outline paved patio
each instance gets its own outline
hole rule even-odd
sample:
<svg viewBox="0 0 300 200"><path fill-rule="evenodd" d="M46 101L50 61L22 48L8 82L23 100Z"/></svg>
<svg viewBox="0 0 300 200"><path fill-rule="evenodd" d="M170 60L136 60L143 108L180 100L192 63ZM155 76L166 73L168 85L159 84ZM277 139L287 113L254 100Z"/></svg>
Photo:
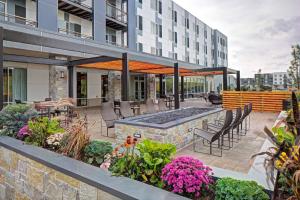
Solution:
<svg viewBox="0 0 300 200"><path fill-rule="evenodd" d="M262 113L256 112L251 114L251 126L246 136L243 136L239 142L234 144L233 148L229 150L225 150L222 157L218 157L201 153L195 152L194 153L192 145L189 146L177 152L176 156L187 155L195 157L203 161L207 165L220 168L234 171L244 173L248 173L251 167L250 157L254 154L260 152L261 149L266 139L262 129L266 126L272 127L277 117L278 113ZM101 117L99 108L95 107L96 108L81 109L81 115L87 115L88 123L88 133L90 134L92 139L96 139L114 142L116 141L113 138L114 134L114 130L112 129L109 130L109 135L111 138L106 137L106 128L103 122L102 132L101 136ZM183 107L189 107L193 106L198 107L209 107L212 105L202 100L187 100L180 105Z"/></svg>

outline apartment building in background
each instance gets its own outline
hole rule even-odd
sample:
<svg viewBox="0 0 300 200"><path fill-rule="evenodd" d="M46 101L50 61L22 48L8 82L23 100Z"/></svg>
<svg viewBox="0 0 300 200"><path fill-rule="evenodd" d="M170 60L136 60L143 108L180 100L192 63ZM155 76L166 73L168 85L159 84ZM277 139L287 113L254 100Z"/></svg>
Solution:
<svg viewBox="0 0 300 200"><path fill-rule="evenodd" d="M4 99L7 104L16 100L29 101L40 101L47 97L54 99L66 97L69 91L68 84L69 73L67 68L59 65L59 61L73 60L98 56L104 52L108 55L110 51L118 52L129 51L133 53L140 52L146 55L155 55L158 59L177 62L176 60L197 65L201 68L208 67L228 67L228 46L227 37L219 31L210 27L171 0L44 0L0 0L0 25L4 31L3 41L4 67ZM120 98L121 85L120 80L120 72L87 68L75 67L74 72L75 92L74 97L78 99L100 99L104 101ZM143 100L148 97L156 98L157 79L156 75L130 74L130 94L132 100ZM198 77L192 78L186 77L187 84L186 93L198 93L213 90L214 85L213 77ZM165 77L164 82L165 91L172 90L173 82L166 80L171 77ZM25 57L35 57L34 61ZM58 62L50 62L51 59Z"/></svg>

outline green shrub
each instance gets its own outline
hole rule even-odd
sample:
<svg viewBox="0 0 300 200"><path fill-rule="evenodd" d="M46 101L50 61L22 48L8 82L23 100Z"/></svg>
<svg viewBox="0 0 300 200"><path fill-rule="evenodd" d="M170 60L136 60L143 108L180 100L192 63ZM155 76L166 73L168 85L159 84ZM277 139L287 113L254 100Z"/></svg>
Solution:
<svg viewBox="0 0 300 200"><path fill-rule="evenodd" d="M26 136L25 142L38 146L46 147L46 139L51 135L56 133L60 133L64 132L64 129L61 128L57 120L50 120L46 117L42 117L44 118L38 118L34 120L32 120L28 122L28 126L30 130L31 134L27 137Z"/></svg>
<svg viewBox="0 0 300 200"><path fill-rule="evenodd" d="M18 132L23 126L27 124L29 120L37 116L37 112L29 105L25 104L13 104L6 106L0 113L0 127L4 127L2 131L0 131L0 135L3 135L12 137L16 137L18 133Z"/></svg>
<svg viewBox="0 0 300 200"><path fill-rule="evenodd" d="M113 157L111 165L109 169L113 175L120 176L124 176L129 177L136 180L142 181L146 183L160 187L162 187L163 183L161 179L162 168L171 161L171 157L175 154L176 150L175 146L171 144L163 144L155 141L149 140L145 140L140 143L136 145L136 141L132 141L132 137L128 137L127 140L123 146L124 149L120 155ZM118 151L120 151L117 147Z"/></svg>
<svg viewBox="0 0 300 200"><path fill-rule="evenodd" d="M237 180L230 178L222 178L217 181L216 186L216 195L215 199L218 200L269 200L269 196L263 191L264 188L256 183L255 181L249 181Z"/></svg>
<svg viewBox="0 0 300 200"><path fill-rule="evenodd" d="M108 142L98 141L92 141L85 147L84 152L84 161L89 164L91 164L98 167L105 161L105 157L106 155L111 153L113 149L112 146L112 144Z"/></svg>

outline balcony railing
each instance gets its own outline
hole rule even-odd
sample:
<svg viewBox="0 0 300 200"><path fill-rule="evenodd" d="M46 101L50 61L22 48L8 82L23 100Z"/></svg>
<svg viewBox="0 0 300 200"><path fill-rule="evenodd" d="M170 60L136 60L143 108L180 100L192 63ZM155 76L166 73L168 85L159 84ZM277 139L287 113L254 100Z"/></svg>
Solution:
<svg viewBox="0 0 300 200"><path fill-rule="evenodd" d="M118 47L127 48L127 45L123 44L120 44L116 42L111 42L113 41L106 40L106 43L110 45L117 46Z"/></svg>
<svg viewBox="0 0 300 200"><path fill-rule="evenodd" d="M80 32L77 32L73 30L70 30L69 26L70 27L75 25L71 23L66 21L60 20L58 20L59 24L58 22L58 32L78 37L85 39L93 39L93 36L92 35L84 34Z"/></svg>
<svg viewBox="0 0 300 200"><path fill-rule="evenodd" d="M109 17L116 20L121 22L127 24L127 13L122 11L122 10L107 2L106 3L106 13L107 17Z"/></svg>
<svg viewBox="0 0 300 200"><path fill-rule="evenodd" d="M5 21L12 22L20 24L28 25L33 27L37 27L37 22L32 20L29 20L29 19L14 15L8 14L9 13L0 12L0 20Z"/></svg>

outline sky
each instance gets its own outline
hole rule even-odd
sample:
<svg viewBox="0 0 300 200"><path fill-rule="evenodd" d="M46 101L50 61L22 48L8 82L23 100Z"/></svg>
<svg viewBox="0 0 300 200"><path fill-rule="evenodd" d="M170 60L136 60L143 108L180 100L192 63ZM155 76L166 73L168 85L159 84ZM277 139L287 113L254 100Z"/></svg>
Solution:
<svg viewBox="0 0 300 200"><path fill-rule="evenodd" d="M237 69L241 70L241 77L252 77L261 69L262 73L286 71L290 64L291 58L291 46L295 44L300 44L300 0L173 0L178 4L211 27L219 30L228 37L228 54L229 68Z"/></svg>

